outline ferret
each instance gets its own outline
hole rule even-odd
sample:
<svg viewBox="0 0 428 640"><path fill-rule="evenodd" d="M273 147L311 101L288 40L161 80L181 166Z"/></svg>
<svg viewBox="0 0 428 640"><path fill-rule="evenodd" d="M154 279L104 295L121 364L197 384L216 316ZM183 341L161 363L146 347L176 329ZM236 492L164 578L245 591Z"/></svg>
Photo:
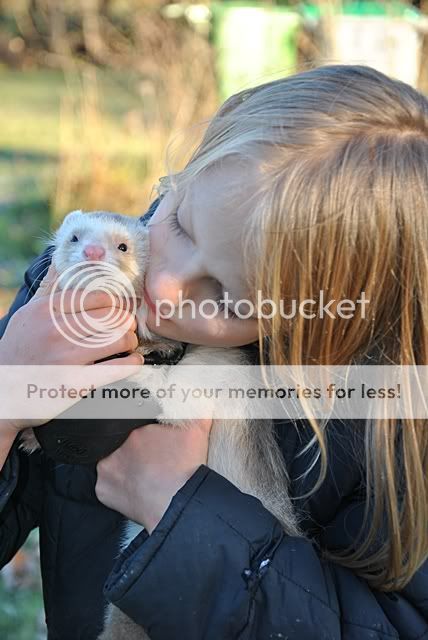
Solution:
<svg viewBox="0 0 428 640"><path fill-rule="evenodd" d="M132 285L136 296L141 302L137 311L138 333L140 340L139 351L144 355L155 351L160 352L167 358L173 356L173 351L182 351L182 344L165 338L157 337L148 329L145 321L148 309L143 297L144 279L149 255L148 232L144 224L137 218L109 212L96 212L84 213L79 210L68 214L55 234L53 240L55 248L52 255L52 262L59 276L60 289L65 286L70 277L70 271L74 265L96 261L103 262L121 271ZM85 278L85 284L89 281Z"/></svg>
<svg viewBox="0 0 428 640"><path fill-rule="evenodd" d="M288 492L288 480L283 457L274 435L272 420L244 419L248 412L244 400L236 408L239 419L221 420L216 417L216 400L207 400L207 418L213 419L210 435L207 466L227 478L242 491L259 498L262 503L282 524L287 534L301 535ZM76 211L67 215L54 237L54 247L52 261L61 279L61 275L70 267L80 262L99 260L119 268L131 281L138 296L142 294L145 274L149 258L149 242L148 231L143 223L136 218L105 212L86 212ZM241 348L212 348L192 345L188 345L180 362L173 366L150 367L142 365L141 374L132 379L143 383L144 388L173 382L180 383L186 365L235 365L252 364ZM115 606L109 604L106 613L104 630L97 640L150 640L143 628L136 624ZM163 338L152 333L145 324L147 310L143 298L137 314L139 349L144 354L158 350L164 353L170 353L181 347L181 343ZM143 527L136 523L128 522L121 547L123 551ZM182 420L162 419L162 410L157 419L161 423L173 424L180 428L191 428L190 423ZM160 400L161 408L167 406L171 416L171 399Z"/></svg>

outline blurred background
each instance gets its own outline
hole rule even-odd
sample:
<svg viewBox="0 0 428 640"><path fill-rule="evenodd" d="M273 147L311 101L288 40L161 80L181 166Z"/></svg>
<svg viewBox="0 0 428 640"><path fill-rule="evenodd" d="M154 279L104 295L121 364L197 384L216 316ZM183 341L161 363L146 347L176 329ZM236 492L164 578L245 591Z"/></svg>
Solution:
<svg viewBox="0 0 428 640"><path fill-rule="evenodd" d="M208 119L223 100L236 91L319 64L335 62L369 64L428 93L428 2L365 1L257 2L243 0L196 3L178 3L161 0L0 0L0 316L4 314L22 280L27 265L45 247L49 234L72 209L104 209L138 216L146 210L158 178L166 173L166 148L174 169L185 162L187 154L203 132ZM46 638L39 573L37 532L33 532L25 546L0 574L0 639L5 640L41 640Z"/></svg>

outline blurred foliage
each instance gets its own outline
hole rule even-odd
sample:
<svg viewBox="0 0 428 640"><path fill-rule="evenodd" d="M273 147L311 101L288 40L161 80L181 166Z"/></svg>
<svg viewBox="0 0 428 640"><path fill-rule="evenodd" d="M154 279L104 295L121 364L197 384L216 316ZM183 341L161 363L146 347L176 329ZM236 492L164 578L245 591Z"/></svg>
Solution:
<svg viewBox="0 0 428 640"><path fill-rule="evenodd" d="M186 12L175 19L168 18L168 13L164 10L168 3L157 0L69 0L0 0L0 58L6 64L21 68L37 67L75 70L77 65L88 64L110 69L133 71L151 83L151 102L168 99L175 95L177 86L186 88L187 96L195 90L198 98L186 104L187 116L192 119L198 118L201 104L208 93L213 93L213 54L205 33L200 33L186 18ZM176 104L169 102L169 127L174 126L177 112Z"/></svg>
<svg viewBox="0 0 428 640"><path fill-rule="evenodd" d="M195 122L204 122L217 106L216 83L211 46L207 38L192 27L184 17L172 21L162 14L163 2L81 0L77 2L52 0L0 0L0 59L11 71L0 67L0 80L2 89L0 143L0 282L3 287L17 287L28 263L44 246L43 236L57 225L67 211L78 208L111 210L140 215L147 207L153 187L165 172L165 152L171 133L184 132L181 141L187 149L196 130L188 131Z"/></svg>
<svg viewBox="0 0 428 640"><path fill-rule="evenodd" d="M33 531L19 553L15 556L14 560L5 567L0 574L0 639L5 640L44 640L46 636L40 578L38 542L38 531Z"/></svg>

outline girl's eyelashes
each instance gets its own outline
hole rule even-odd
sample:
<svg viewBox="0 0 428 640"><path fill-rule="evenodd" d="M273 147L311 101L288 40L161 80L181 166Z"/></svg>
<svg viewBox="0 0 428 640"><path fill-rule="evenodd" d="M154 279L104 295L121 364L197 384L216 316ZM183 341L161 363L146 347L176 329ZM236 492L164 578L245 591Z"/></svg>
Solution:
<svg viewBox="0 0 428 640"><path fill-rule="evenodd" d="M225 304L224 299L225 294L222 285L217 281L216 281L220 288L220 292L214 300L220 313L224 314L224 318L238 318L238 316L232 311L230 307ZM189 238L189 236L186 231L182 227L178 219L178 207L169 214L167 218L170 228L177 236Z"/></svg>
<svg viewBox="0 0 428 640"><path fill-rule="evenodd" d="M185 231L181 226L178 219L178 208L177 208L167 217L171 229L177 236L181 236L188 237L187 233Z"/></svg>

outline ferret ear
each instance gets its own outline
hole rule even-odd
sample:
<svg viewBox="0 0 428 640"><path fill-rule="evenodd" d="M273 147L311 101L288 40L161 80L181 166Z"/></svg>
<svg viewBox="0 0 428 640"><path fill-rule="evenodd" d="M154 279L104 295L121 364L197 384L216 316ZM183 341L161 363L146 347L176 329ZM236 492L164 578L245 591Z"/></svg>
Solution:
<svg viewBox="0 0 428 640"><path fill-rule="evenodd" d="M69 213L64 217L63 222L63 223L77 220L78 217L83 216L84 216L84 213L80 210L76 210Z"/></svg>
<svg viewBox="0 0 428 640"><path fill-rule="evenodd" d="M57 238L64 232L67 232L68 224L76 224L85 214L80 210L76 210L69 213L64 217L62 222L59 224L54 233Z"/></svg>

